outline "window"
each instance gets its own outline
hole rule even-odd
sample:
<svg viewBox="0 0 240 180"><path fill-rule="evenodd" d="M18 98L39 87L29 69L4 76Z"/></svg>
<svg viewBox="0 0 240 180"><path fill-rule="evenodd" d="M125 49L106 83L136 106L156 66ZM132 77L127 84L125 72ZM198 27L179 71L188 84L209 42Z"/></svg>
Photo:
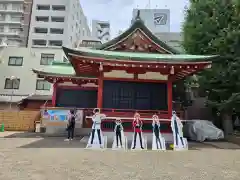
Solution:
<svg viewBox="0 0 240 180"><path fill-rule="evenodd" d="M23 62L23 57L11 56L9 58L8 65L11 66L22 66Z"/></svg>
<svg viewBox="0 0 240 180"><path fill-rule="evenodd" d="M19 89L20 83L20 79L14 79L6 78L5 81L5 89Z"/></svg>
<svg viewBox="0 0 240 180"><path fill-rule="evenodd" d="M44 80L40 79L39 78L36 82L36 90L50 90L51 86L52 85L48 82Z"/></svg>
<svg viewBox="0 0 240 180"><path fill-rule="evenodd" d="M51 21L54 22L64 22L64 17L51 17Z"/></svg>
<svg viewBox="0 0 240 180"><path fill-rule="evenodd" d="M4 32L4 26L0 26L0 32Z"/></svg>
<svg viewBox="0 0 240 180"><path fill-rule="evenodd" d="M47 42L46 40L33 40L33 45L38 46L46 46Z"/></svg>
<svg viewBox="0 0 240 180"><path fill-rule="evenodd" d="M57 11L65 11L65 6L63 5L52 5L52 10Z"/></svg>
<svg viewBox="0 0 240 180"><path fill-rule="evenodd" d="M50 10L50 5L37 5L37 10Z"/></svg>
<svg viewBox="0 0 240 180"><path fill-rule="evenodd" d="M49 21L49 17L47 16L36 16L36 21L40 22L38 21L43 22L48 22Z"/></svg>
<svg viewBox="0 0 240 180"><path fill-rule="evenodd" d="M50 40L49 43L50 46L62 46L62 41L60 40Z"/></svg>
<svg viewBox="0 0 240 180"><path fill-rule="evenodd" d="M12 26L14 27L9 27L9 32L17 33L21 33L19 31L19 27L16 27Z"/></svg>
<svg viewBox="0 0 240 180"><path fill-rule="evenodd" d="M41 56L40 65L51 65L54 60L54 56L56 55L52 54L46 54L42 53Z"/></svg>
<svg viewBox="0 0 240 180"><path fill-rule="evenodd" d="M55 34L63 34L64 30L63 29L55 28L51 28L50 31L50 33Z"/></svg>
<svg viewBox="0 0 240 180"><path fill-rule="evenodd" d="M40 28L36 27L34 30L35 33L39 33L46 34L48 33L48 29L46 28Z"/></svg>
<svg viewBox="0 0 240 180"><path fill-rule="evenodd" d="M21 4L12 4L12 10L21 11L23 10L23 5Z"/></svg>
<svg viewBox="0 0 240 180"><path fill-rule="evenodd" d="M11 16L11 21L16 22L18 22L22 20L22 17L17 15L11 15L10 18Z"/></svg>
<svg viewBox="0 0 240 180"><path fill-rule="evenodd" d="M7 5L3 4L0 4L0 10L7 10Z"/></svg>
<svg viewBox="0 0 240 180"><path fill-rule="evenodd" d="M1 14L0 15L0 21L5 21L5 15Z"/></svg>

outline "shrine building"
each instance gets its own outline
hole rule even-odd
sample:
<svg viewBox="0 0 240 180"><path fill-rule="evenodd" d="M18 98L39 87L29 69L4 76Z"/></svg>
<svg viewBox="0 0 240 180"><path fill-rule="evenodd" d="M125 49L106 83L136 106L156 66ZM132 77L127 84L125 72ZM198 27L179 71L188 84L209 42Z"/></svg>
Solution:
<svg viewBox="0 0 240 180"><path fill-rule="evenodd" d="M130 28L114 39L96 48L81 48L71 49L62 47L70 63L55 62L50 66L48 71L33 69L39 78L43 78L53 84L52 106L64 108L75 107L84 109L86 115L91 115L93 108L99 107L102 113L104 113L108 116L121 117L132 117L136 111L140 113L142 117L147 117L151 118L154 113L158 114L160 118L170 119L173 108L173 94L172 89L175 82L183 79L207 68L211 68L211 59L218 57L214 55L195 55L181 54L156 37L143 23L138 14L134 22ZM105 120L102 125L104 131L111 131L114 124L113 120ZM123 120L125 131L132 131L131 120ZM143 132L152 131L151 122L145 121L143 127ZM161 124L162 130L167 132L171 129L169 121ZM84 127L90 127L92 123L86 123ZM182 112L177 112L180 117Z"/></svg>

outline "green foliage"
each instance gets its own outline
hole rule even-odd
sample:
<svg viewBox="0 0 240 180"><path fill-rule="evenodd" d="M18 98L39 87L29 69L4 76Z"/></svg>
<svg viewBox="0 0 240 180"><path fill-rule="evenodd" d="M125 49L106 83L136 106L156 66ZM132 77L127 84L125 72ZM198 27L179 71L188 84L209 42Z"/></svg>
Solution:
<svg viewBox="0 0 240 180"><path fill-rule="evenodd" d="M186 12L185 22L183 25L183 31L184 37L183 46L186 52L190 54L217 54L221 56L214 61L212 69L202 72L199 76L199 84L202 91L208 92L208 106L210 106L214 109L229 113L234 109L238 110L236 107L240 105L240 52L240 0L190 0L191 4L189 8Z"/></svg>

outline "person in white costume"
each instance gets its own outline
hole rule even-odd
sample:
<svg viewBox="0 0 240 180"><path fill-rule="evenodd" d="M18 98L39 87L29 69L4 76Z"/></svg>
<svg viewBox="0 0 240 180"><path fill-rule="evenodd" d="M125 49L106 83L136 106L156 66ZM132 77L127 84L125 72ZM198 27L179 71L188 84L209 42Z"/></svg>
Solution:
<svg viewBox="0 0 240 180"><path fill-rule="evenodd" d="M123 141L124 139L123 128L121 119L117 119L115 123L115 127L114 129L115 135L113 147L122 148L123 148ZM120 143L120 147L119 145Z"/></svg>
<svg viewBox="0 0 240 180"><path fill-rule="evenodd" d="M93 124L92 126L91 139L90 146L94 145L93 144L94 139L96 130L97 131L98 141L99 139L99 144L102 148L101 144L102 146L101 130L101 123L102 119L103 119L107 116L103 114L100 114L100 109L97 108L93 110L94 115L92 117Z"/></svg>
<svg viewBox="0 0 240 180"><path fill-rule="evenodd" d="M180 147L179 146L179 138L181 142L181 147L185 148L184 147L184 144L183 131L182 132L183 125L181 121L177 116L175 111L173 111L171 121L171 126L173 134L174 140L174 146Z"/></svg>
<svg viewBox="0 0 240 180"><path fill-rule="evenodd" d="M160 124L159 117L157 115L153 115L152 119L153 119L152 125L153 129L153 134L155 135L156 145L157 149L161 149L163 148L162 145L160 138L161 137L160 128ZM153 139L154 141L154 138Z"/></svg>

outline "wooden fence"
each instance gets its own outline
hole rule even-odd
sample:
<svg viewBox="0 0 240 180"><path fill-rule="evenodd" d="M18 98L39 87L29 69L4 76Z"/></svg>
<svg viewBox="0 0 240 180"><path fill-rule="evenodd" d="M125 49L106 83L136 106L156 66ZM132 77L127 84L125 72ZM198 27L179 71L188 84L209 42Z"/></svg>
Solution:
<svg viewBox="0 0 240 180"><path fill-rule="evenodd" d="M35 127L35 122L40 120L40 112L38 111L0 111L0 124L4 123L6 132L7 131L34 131Z"/></svg>

